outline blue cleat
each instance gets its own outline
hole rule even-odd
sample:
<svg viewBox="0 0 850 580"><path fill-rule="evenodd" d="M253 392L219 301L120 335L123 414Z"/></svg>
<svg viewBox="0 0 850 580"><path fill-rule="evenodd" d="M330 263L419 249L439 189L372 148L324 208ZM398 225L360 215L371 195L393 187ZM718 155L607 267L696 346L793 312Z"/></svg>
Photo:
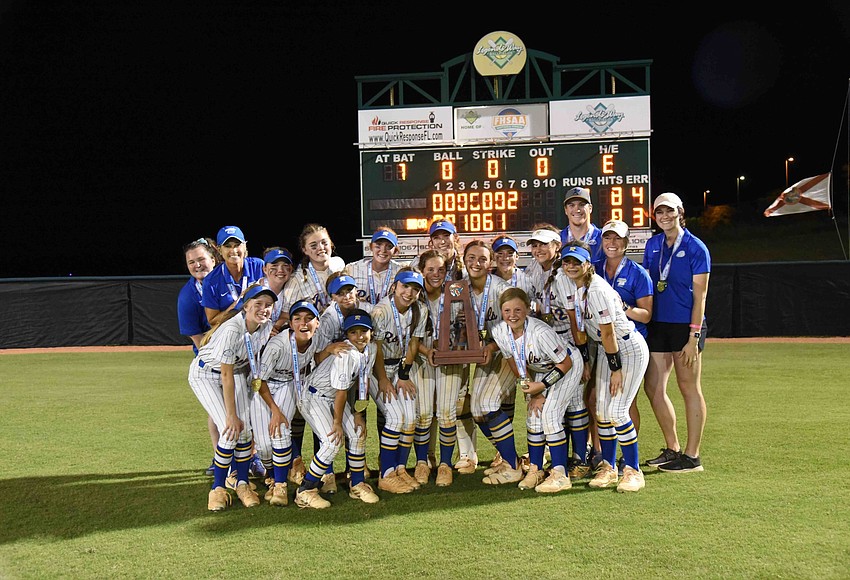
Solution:
<svg viewBox="0 0 850 580"><path fill-rule="evenodd" d="M257 478L265 478L267 472L262 462L257 454L254 454L249 467L249 476Z"/></svg>

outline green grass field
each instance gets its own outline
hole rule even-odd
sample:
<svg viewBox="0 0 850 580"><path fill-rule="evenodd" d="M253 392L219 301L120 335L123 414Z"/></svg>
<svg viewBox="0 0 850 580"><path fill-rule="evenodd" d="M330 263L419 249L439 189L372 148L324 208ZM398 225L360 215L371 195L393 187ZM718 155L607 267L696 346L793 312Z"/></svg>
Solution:
<svg viewBox="0 0 850 580"><path fill-rule="evenodd" d="M438 489L432 484L405 496L382 495L380 503L371 506L349 499L342 486L328 511L262 506L249 510L238 504L220 514L205 509L210 480L201 473L211 458L204 412L187 385L188 352L36 354L0 355L3 415L0 430L6 451L0 462L0 578L387 578L692 577L707 578L847 578L850 564L850 445L845 362L850 359L850 344L739 343L711 341L704 357L704 388L709 412L702 452L706 472L680 475L646 471L646 488L635 495L587 488L586 480L567 492L549 497L508 486L494 488L481 484L481 474L456 476L454 486ZM645 397L641 392L641 459L656 455L663 443ZM518 448L524 453L524 417L518 405ZM377 466L374 429L370 435L368 465ZM483 439L479 447L484 465L493 457L492 447ZM670 393L681 417L681 400L673 383Z"/></svg>

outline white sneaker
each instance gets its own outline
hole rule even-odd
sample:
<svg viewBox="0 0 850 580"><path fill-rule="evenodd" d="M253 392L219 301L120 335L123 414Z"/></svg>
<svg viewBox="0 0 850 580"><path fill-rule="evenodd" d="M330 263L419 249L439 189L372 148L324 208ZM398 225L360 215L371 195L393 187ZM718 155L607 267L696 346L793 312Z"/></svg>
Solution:
<svg viewBox="0 0 850 580"><path fill-rule="evenodd" d="M375 494L371 486L364 481L350 488L349 497L353 499L358 499L364 502L364 503L373 504L378 502L380 498Z"/></svg>
<svg viewBox="0 0 850 580"><path fill-rule="evenodd" d="M315 488L297 492L295 498L295 504L300 508L324 509L330 507L331 503L320 496L318 488Z"/></svg>
<svg viewBox="0 0 850 580"><path fill-rule="evenodd" d="M630 466L626 465L623 471L623 476L617 487L617 492L636 492L645 487L645 481L643 473L639 470L634 469Z"/></svg>
<svg viewBox="0 0 850 580"><path fill-rule="evenodd" d="M556 493L561 491L570 489L572 486L571 480L567 474L557 469L552 469L549 476L541 483L535 487L535 491L539 493Z"/></svg>

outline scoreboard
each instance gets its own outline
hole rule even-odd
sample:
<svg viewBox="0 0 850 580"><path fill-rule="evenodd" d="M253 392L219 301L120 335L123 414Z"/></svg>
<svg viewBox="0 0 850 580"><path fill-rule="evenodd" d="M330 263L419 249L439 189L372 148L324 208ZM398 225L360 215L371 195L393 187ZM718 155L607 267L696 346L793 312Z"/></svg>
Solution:
<svg viewBox="0 0 850 580"><path fill-rule="evenodd" d="M361 234L368 237L381 225L389 226L401 236L426 234L432 219L450 219L462 237L476 236L488 239L502 232L528 232L538 223L545 222L563 228L567 224L563 206L565 192L578 185L590 189L593 206L592 220L599 227L610 219L620 219L634 229L650 229L649 166L649 139L501 144L477 146L366 149L360 150L361 194Z"/></svg>

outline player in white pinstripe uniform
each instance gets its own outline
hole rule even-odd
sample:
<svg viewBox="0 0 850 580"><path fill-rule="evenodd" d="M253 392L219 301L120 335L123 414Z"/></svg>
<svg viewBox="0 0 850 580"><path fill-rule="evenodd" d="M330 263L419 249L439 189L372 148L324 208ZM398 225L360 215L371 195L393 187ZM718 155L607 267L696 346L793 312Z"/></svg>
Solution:
<svg viewBox="0 0 850 580"><path fill-rule="evenodd" d="M509 287L504 280L490 273L493 255L492 246L481 240L472 240L464 247L464 266L468 274L472 312L464 313L464 317L473 316L485 349L485 361L470 368L470 375L467 382L471 411L476 424L495 447L502 459L498 467L485 471L484 484L497 484L517 482L522 478L522 470L518 468L512 420L501 408L507 396L514 391L515 381L509 366L492 339L492 329L500 322L499 307L499 298L502 292Z"/></svg>
<svg viewBox="0 0 850 580"><path fill-rule="evenodd" d="M297 266L292 278L294 285L291 296L293 301L307 299L313 303L321 313L331 302L326 290L326 280L331 273L343 270L346 264L339 256L333 256L334 246L325 227L315 223L311 223L304 226L299 237L299 241L303 259Z"/></svg>
<svg viewBox="0 0 850 580"><path fill-rule="evenodd" d="M260 499L248 484L249 466L252 456L252 433L249 412L250 399L255 386L270 408L276 406L267 385L263 385L259 377L261 348L272 307L277 298L274 292L264 285L252 284L230 311L222 315L205 337L204 342L189 368L188 378L190 386L202 405L215 422L220 434L215 455L214 479L208 499L208 509L216 512L224 509L230 504L230 497L224 486L232 461L236 460L236 494L246 508L259 505Z"/></svg>
<svg viewBox="0 0 850 580"><path fill-rule="evenodd" d="M313 302L320 314L331 302L326 289L326 281L330 274L344 269L345 264L341 257L333 256L334 245L325 226L314 223L308 223L303 227L299 237L299 244L303 257L297 266L287 287L287 297L293 302L305 299ZM304 430L304 419L297 412L292 424L293 454L293 462L290 472L290 481L299 485L306 470L302 457L302 446ZM318 436L314 434L314 451L319 443Z"/></svg>
<svg viewBox="0 0 850 580"><path fill-rule="evenodd" d="M356 389L360 400L366 396L370 375L376 360L378 348L372 341L372 323L366 311L358 310L345 318L343 326L349 348L323 359L309 376L298 395L298 406L313 431L319 434L321 443L296 494L295 503L302 508L324 509L332 505L318 494L324 477L343 444L343 437L347 438L347 458L351 476L349 496L367 503L376 503L379 499L370 486L364 481L366 428L365 416L358 412L353 412L349 404L349 389Z"/></svg>
<svg viewBox="0 0 850 580"><path fill-rule="evenodd" d="M572 486L567 473L567 436L564 429L563 418L569 400L582 392L581 380L583 365L580 353L565 346L554 330L546 323L529 315L531 303L527 294L520 288L512 287L505 290L499 298L502 322L493 328L493 338L517 378L517 382L526 398L528 408L526 426L529 455L529 470L517 487L521 489L534 489L541 493L553 493L568 489ZM549 477L545 478L543 467L544 449L547 444L550 451L552 464Z"/></svg>
<svg viewBox="0 0 850 580"><path fill-rule="evenodd" d="M560 256L561 235L555 227L550 224L538 224L529 241L534 261L526 269L526 274L531 278L534 289L534 298L537 302L537 315L552 326L565 345L574 344L571 319L574 287L564 275L560 267L561 263ZM592 418L589 414L583 392L568 402L566 414L564 418L572 447L572 452L568 453L569 461L569 472L571 479L581 479L590 472L586 457L588 442L591 436L590 427ZM589 348L596 343L591 342L580 349L584 364L583 376L586 383L594 359L595 349Z"/></svg>
<svg viewBox="0 0 850 580"><path fill-rule="evenodd" d="M294 286L291 282L293 270L293 257L288 249L281 247L271 247L265 249L263 255L264 264L263 269L264 277L259 281L268 286L277 294L278 300L274 305L271 317L272 326L271 335L277 334L288 322L288 313L293 300L291 294Z"/></svg>
<svg viewBox="0 0 850 580"><path fill-rule="evenodd" d="M423 276L425 287L422 298L428 309L429 314L425 337L420 342L419 351L425 361L417 366L418 373L414 382L417 388L417 418L414 437L414 444L417 461L413 477L421 484L427 483L431 469L428 463L428 454L431 441L435 405L439 432L438 438L440 451L435 484L441 487L451 485L453 480L452 461L457 431L457 402L462 380L463 365L436 365L433 357L437 347L440 319L446 306L443 291L446 273L445 256L432 248L420 254L417 269ZM456 303L451 308L459 311Z"/></svg>
<svg viewBox="0 0 850 580"><path fill-rule="evenodd" d="M375 338L380 350L379 358L374 370L376 380L372 381L370 392L386 420L380 435L380 470L379 489L395 493L407 493L422 486L407 472L406 465L412 444L417 415L416 402L416 387L410 378L412 369L419 351L419 342L424 337L428 314L427 308L418 298L424 286L423 276L405 266L395 277L390 294L378 303L372 311Z"/></svg>
<svg viewBox="0 0 850 580"><path fill-rule="evenodd" d="M602 450L602 462L589 486L596 488L609 487L617 483L616 454L618 441L625 463L622 480L617 487L618 492L634 492L644 487L644 478L638 463L638 435L629 415L629 408L639 389L649 362L649 351L645 340L625 314L621 297L606 281L595 272L588 247L580 241L562 249L563 271L577 287L574 302L579 344L583 342L584 335L595 336L604 349L596 366L596 423Z"/></svg>
<svg viewBox="0 0 850 580"><path fill-rule="evenodd" d="M262 351L260 377L267 384L276 405L270 408L260 397L254 397L251 403L251 420L257 452L264 464L268 473L273 473L265 499L272 505L283 506L288 504L287 478L292 458L290 424L295 413L296 401L296 390L304 381L317 349L318 342L314 337L319 324L318 313L313 304L307 301L299 301L292 305L287 314L289 326L269 340Z"/></svg>
<svg viewBox="0 0 850 580"><path fill-rule="evenodd" d="M395 276L403 264L393 259L398 252L398 239L396 234L390 227L382 226L375 231L370 242L371 257L365 257L358 261L347 264L345 270L355 281L358 301L362 304L367 303L371 306L376 304L389 293L390 287Z"/></svg>
<svg viewBox="0 0 850 580"><path fill-rule="evenodd" d="M360 309L370 313L373 307L369 302L364 301L359 298L359 289L354 278L343 271L333 273L329 276L326 285L328 294L331 299L331 304L320 314L320 323L316 337L319 342L321 349L331 343L345 340L345 335L343 329L343 324L345 317L356 309Z"/></svg>

